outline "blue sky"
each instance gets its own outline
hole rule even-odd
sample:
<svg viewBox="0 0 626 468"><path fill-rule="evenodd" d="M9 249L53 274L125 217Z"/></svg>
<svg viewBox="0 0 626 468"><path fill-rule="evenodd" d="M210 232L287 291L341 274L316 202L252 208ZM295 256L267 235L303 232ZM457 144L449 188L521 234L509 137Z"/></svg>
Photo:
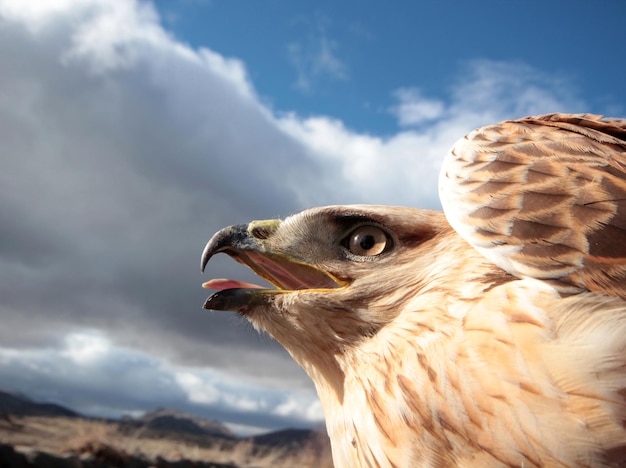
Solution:
<svg viewBox="0 0 626 468"><path fill-rule="evenodd" d="M255 281L251 273L228 258L215 257L204 276L199 273L200 253L212 233L227 225L281 216L315 205L359 203L393 204L436 209L438 168L448 148L472 128L506 119L551 112L587 112L626 117L624 46L626 7L622 0L590 2L371 2L72 0L0 0L0 272L0 387L97 415L139 414L160 405L221 419L240 433L322 425L323 414L310 380L278 345L233 314L202 311L207 292L199 285L213 276Z"/></svg>
<svg viewBox="0 0 626 468"><path fill-rule="evenodd" d="M180 1L162 0L156 2L166 28L194 47L209 47L225 55L243 59L257 91L278 111L296 110L303 114L328 115L339 118L352 128L361 131L388 134L397 130L396 120L386 111L395 89L416 86L426 95L445 100L451 88L460 80L467 63L482 58L495 61L520 62L553 76L567 78L566 84L590 98L585 111L600 112L616 100L624 81L624 70L617 65L623 56L619 45L624 39L622 19L626 13L626 5L618 1L563 1L526 3L519 1L423 1L394 3L347 1L295 2L287 0L264 1Z"/></svg>

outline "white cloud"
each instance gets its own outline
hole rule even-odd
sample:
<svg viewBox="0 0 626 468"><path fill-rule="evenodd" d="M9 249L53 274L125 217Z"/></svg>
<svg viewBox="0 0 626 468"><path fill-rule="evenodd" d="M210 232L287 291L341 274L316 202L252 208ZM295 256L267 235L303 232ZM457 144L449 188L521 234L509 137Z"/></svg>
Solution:
<svg viewBox="0 0 626 468"><path fill-rule="evenodd" d="M312 401L310 400L305 400L296 396L291 396L271 410L274 414L286 417L297 415L313 423L319 423L324 420L323 410L319 400Z"/></svg>
<svg viewBox="0 0 626 468"><path fill-rule="evenodd" d="M324 18L318 18L314 25L302 20L298 22L311 29L304 39L292 42L287 45L288 56L297 74L297 79L294 86L303 91L311 91L319 79L327 79L343 81L349 79L348 67L344 60L340 59L337 53L339 46L337 42L329 37L326 31L329 21Z"/></svg>
<svg viewBox="0 0 626 468"><path fill-rule="evenodd" d="M188 371L180 371L175 373L175 378L177 382L187 394L190 401L203 404L210 403L216 403L219 399L220 396L218 391L210 383L205 381L195 374Z"/></svg>
<svg viewBox="0 0 626 468"><path fill-rule="evenodd" d="M32 398L64 404L79 410L90 412L99 409L98 414L103 416L120 415L128 409L149 409L155 406L162 406L157 402L180 398L181 391L175 384L170 370L156 358L135 350L117 346L104 333L86 330L73 332L63 337L59 347L35 348L24 349L5 346L0 347L0 371L3 389L27 391Z"/></svg>
<svg viewBox="0 0 626 468"><path fill-rule="evenodd" d="M279 390L261 385L243 377L236 378L223 372L211 368L178 368L174 372L175 380L186 393L189 401L199 404L208 404L228 408L238 412L276 415L282 418L318 424L323 421L323 416L319 402L314 392L309 389L297 390L293 388L289 390Z"/></svg>
<svg viewBox="0 0 626 468"><path fill-rule="evenodd" d="M3 384L2 389L22 390L25 383L35 384L28 393L32 398L60 403L88 414L107 417L118 417L124 414L138 414L157 406L168 406L209 416L219 413L224 421L236 425L245 422L240 413L253 415L258 423L254 432L292 425L319 425L323 420L316 394L311 390L289 391L270 388L232 377L226 372L215 369L177 366L136 350L114 345L108 336L100 332L87 330L74 332L64 337L62 347L58 349L37 349L21 350L0 346L0 374Z"/></svg>
<svg viewBox="0 0 626 468"><path fill-rule="evenodd" d="M166 39L164 32L158 25L158 16L150 4L116 0L106 5L100 3L99 10L78 26L72 37L72 46L64 58L68 60L79 58L86 59L94 72L101 73L105 71L131 67L138 58L140 52L132 44L162 44Z"/></svg>
<svg viewBox="0 0 626 468"><path fill-rule="evenodd" d="M111 343L102 333L95 331L87 331L85 332L78 332L72 333L65 337L65 348L60 352L61 356L68 358L74 363L82 366L93 365L95 361L105 359L111 350Z"/></svg>
<svg viewBox="0 0 626 468"><path fill-rule="evenodd" d="M451 91L451 112L461 111L466 114L470 112L480 112L490 118L499 114L505 114L510 118L554 112L585 112L586 104L577 97L572 85L565 76L547 74L521 62L475 60L466 63L463 67L457 84Z"/></svg>
<svg viewBox="0 0 626 468"><path fill-rule="evenodd" d="M244 424L240 424L226 423L225 425L234 433L239 435L243 437L247 437L261 434L267 432L267 428L260 426L256 426Z"/></svg>
<svg viewBox="0 0 626 468"><path fill-rule="evenodd" d="M445 110L445 106L443 102L435 99L424 98L418 88L400 88L394 92L394 95L399 102L389 110L397 117L398 123L402 126L411 126L434 120L441 117Z"/></svg>
<svg viewBox="0 0 626 468"><path fill-rule="evenodd" d="M336 55L336 51L338 47L337 42L331 40L325 36L321 36L319 39L319 47L313 58L312 64L313 72L317 74L327 74L336 79L346 79L348 75L347 70L347 66Z"/></svg>
<svg viewBox="0 0 626 468"><path fill-rule="evenodd" d="M304 119L293 113L282 116L276 122L284 131L316 151L315 155L335 171L324 174L329 180L326 184L340 195L327 202L341 203L337 198L354 202L394 204L433 208L439 208L437 185L438 173L442 158L455 141L476 127L506 119L559 111L570 112L583 112L584 104L576 98L563 79L541 73L523 64L478 60L464 65L462 76L452 89L447 102L425 97L415 88L401 88L393 93L398 102L392 109L401 127L410 127L388 137L382 137L354 132L337 119L318 116Z"/></svg>
<svg viewBox="0 0 626 468"><path fill-rule="evenodd" d="M84 6L89 6L94 5L98 2L92 1L78 2L75 0L55 0L51 1L29 0L16 1L14 0L0 0L0 11L5 18L23 23L32 33L36 33L42 28L47 26L55 21L61 16L70 14L75 10Z"/></svg>

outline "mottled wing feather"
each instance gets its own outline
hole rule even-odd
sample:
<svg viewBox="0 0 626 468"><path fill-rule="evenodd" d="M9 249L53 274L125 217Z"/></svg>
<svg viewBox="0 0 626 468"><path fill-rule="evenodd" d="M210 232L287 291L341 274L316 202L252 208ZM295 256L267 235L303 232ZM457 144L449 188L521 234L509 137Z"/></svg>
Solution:
<svg viewBox="0 0 626 468"><path fill-rule="evenodd" d="M512 274L547 280L566 293L588 290L626 298L626 120L606 119L593 115L550 114L501 123L477 129L457 142L446 157L440 178L440 195L447 218L460 235L489 259Z"/></svg>

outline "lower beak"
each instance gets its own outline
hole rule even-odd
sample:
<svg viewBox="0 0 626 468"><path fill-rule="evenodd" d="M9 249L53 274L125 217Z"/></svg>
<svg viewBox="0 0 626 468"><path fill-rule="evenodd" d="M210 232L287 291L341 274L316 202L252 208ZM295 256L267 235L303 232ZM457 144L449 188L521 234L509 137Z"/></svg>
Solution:
<svg viewBox="0 0 626 468"><path fill-rule="evenodd" d="M207 244L202 255L201 267L203 271L211 258L218 253L225 253L252 269L256 274L273 284L278 289L268 289L252 284L229 279L212 280L204 283L204 287L218 289L218 292L211 296L205 304L205 308L217 310L238 310L265 302L274 294L300 290L324 290L341 288L346 284L320 268L284 254L275 252L265 246L268 240L278 228L280 221L271 220L269 221L256 221L246 225L236 225L225 228L216 233Z"/></svg>

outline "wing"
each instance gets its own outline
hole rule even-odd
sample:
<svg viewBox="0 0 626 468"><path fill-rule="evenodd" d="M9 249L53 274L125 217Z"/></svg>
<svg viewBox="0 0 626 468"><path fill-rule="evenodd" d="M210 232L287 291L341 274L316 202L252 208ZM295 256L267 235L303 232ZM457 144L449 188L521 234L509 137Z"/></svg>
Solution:
<svg viewBox="0 0 626 468"><path fill-rule="evenodd" d="M493 262L513 275L547 280L564 292L597 291L626 299L626 120L606 119L593 115L550 114L501 123L477 129L457 142L446 157L440 177L440 196L447 219L461 236Z"/></svg>

